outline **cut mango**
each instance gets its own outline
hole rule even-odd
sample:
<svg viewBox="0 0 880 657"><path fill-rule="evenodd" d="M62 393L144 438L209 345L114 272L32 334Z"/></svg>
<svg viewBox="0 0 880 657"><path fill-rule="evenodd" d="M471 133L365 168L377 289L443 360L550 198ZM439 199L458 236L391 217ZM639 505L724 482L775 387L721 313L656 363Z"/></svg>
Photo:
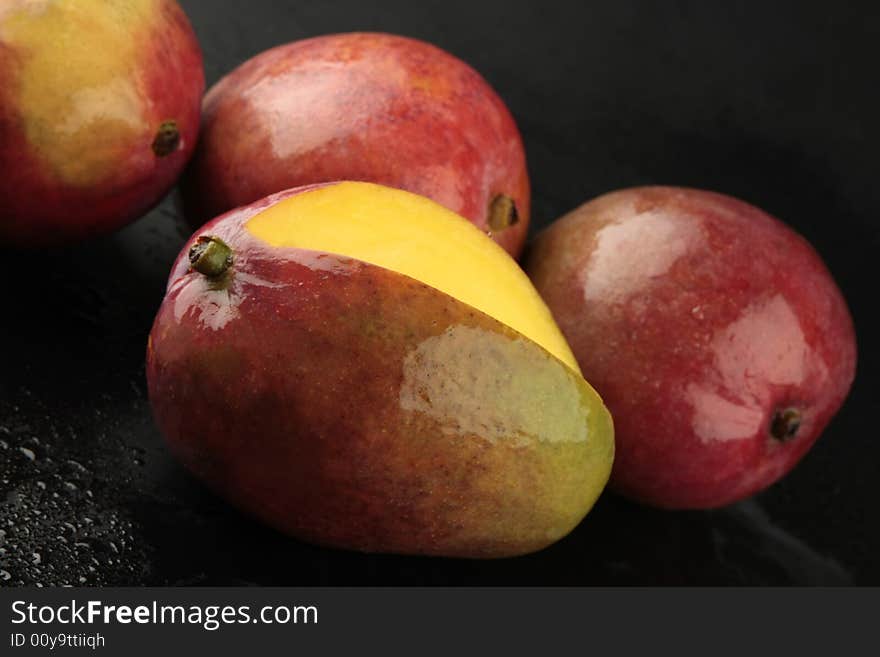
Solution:
<svg viewBox="0 0 880 657"><path fill-rule="evenodd" d="M391 270L422 282L485 313L537 343L573 370L580 373L576 360L547 307L523 271L505 251L467 220L426 198L404 191L364 182L341 182L300 193L276 203L249 219L244 227L255 237L275 247L292 247L326 252L356 259Z"/></svg>

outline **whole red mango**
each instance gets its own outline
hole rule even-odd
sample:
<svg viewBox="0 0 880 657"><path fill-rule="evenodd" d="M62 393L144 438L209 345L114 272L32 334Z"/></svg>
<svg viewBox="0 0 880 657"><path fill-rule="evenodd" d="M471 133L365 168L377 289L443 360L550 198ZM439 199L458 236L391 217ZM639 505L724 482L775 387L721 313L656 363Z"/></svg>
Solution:
<svg viewBox="0 0 880 657"><path fill-rule="evenodd" d="M605 194L568 213L538 236L526 268L566 337L584 373L601 394L615 418L617 455L610 484L619 492L643 502L666 508L704 508L721 506L750 496L785 476L808 451L845 400L854 377L856 362L855 332L845 300L818 254L800 235L775 218L740 200L707 191L668 187L642 187Z"/></svg>
<svg viewBox="0 0 880 657"><path fill-rule="evenodd" d="M279 46L253 57L215 84L205 96L201 142L185 179L184 195L188 217L195 227L222 213L288 188L338 180L358 180L391 186L426 196L470 220L515 256L521 251L528 228L530 193L523 145L513 118L500 98L474 69L445 51L422 41L387 34L351 33L322 36Z"/></svg>
<svg viewBox="0 0 880 657"><path fill-rule="evenodd" d="M179 5L172 0L141 0L57 2L45 0L5 0L0 10L0 245L29 246L64 243L113 230L142 215L171 188L190 157L196 142L204 83L201 52L189 22Z"/></svg>

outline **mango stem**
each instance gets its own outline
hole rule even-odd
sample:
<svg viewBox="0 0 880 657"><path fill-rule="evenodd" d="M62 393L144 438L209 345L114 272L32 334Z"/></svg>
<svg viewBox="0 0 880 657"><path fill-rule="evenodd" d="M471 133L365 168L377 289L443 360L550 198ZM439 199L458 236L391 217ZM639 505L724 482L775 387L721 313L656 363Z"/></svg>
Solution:
<svg viewBox="0 0 880 657"><path fill-rule="evenodd" d="M180 142L180 134L176 122L172 120L168 120L163 122L159 127L152 143L152 148L155 154L159 157L165 157L177 149Z"/></svg>
<svg viewBox="0 0 880 657"><path fill-rule="evenodd" d="M507 228L517 223L519 219L518 213L514 199L506 194L497 194L490 203L488 223L489 227L493 232L497 232Z"/></svg>
<svg viewBox="0 0 880 657"><path fill-rule="evenodd" d="M190 249L188 255L192 269L210 278L217 278L223 275L233 263L233 251L220 237L203 235L199 237Z"/></svg>
<svg viewBox="0 0 880 657"><path fill-rule="evenodd" d="M772 420L770 431L771 435L777 440L781 442L785 442L795 437L802 421L802 415L796 408L788 408L781 411L777 410Z"/></svg>

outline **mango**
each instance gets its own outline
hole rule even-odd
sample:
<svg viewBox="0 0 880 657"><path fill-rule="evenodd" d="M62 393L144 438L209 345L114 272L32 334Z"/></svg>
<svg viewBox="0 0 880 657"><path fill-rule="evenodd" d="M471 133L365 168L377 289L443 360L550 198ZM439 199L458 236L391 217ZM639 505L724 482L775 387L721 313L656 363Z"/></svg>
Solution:
<svg viewBox="0 0 880 657"><path fill-rule="evenodd" d="M356 32L323 35L280 45L255 55L212 85L204 98L201 140L181 185L187 216L195 229L219 214L288 188L339 180L358 180L386 185L426 196L465 217L486 232L516 258L522 250L529 226L530 186L523 143L513 116L499 95L480 74L464 61L428 42L392 34Z"/></svg>
<svg viewBox="0 0 880 657"><path fill-rule="evenodd" d="M189 240L175 265L147 345L147 378L154 415L172 450L186 467L231 503L289 535L317 544L360 551L484 558L513 556L540 550L568 534L590 510L609 479L614 450L612 419L598 395L581 375L572 352L528 278L505 251L471 223L427 198L371 183L341 182L288 190L213 219Z"/></svg>
<svg viewBox="0 0 880 657"><path fill-rule="evenodd" d="M174 0L82 0L61 2L54 0L3 0L0 4L0 232L0 246L33 247L70 243L113 231L144 214L159 201L173 185L192 154L198 134L204 79L200 46L184 12Z"/></svg>

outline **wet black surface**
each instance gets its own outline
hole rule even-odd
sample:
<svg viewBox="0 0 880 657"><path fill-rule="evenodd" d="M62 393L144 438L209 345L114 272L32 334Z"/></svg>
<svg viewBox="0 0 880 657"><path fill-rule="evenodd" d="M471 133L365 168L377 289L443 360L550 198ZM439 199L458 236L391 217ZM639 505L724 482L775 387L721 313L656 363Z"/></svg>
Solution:
<svg viewBox="0 0 880 657"><path fill-rule="evenodd" d="M758 3L644 2L554 3L432 2L250 2L183 2L203 43L209 82L265 47L306 36L357 29L385 30L427 39L465 59L481 71L507 101L524 134L533 184L535 228L600 192L636 184L663 183L697 186L737 195L777 215L803 233L823 255L851 305L859 337L859 374L848 402L810 454L788 478L753 500L720 511L672 513L641 508L607 493L571 536L535 556L485 562L361 555L311 547L278 534L230 509L189 477L168 455L149 414L143 371L145 342L172 261L186 236L171 198L140 221L113 236L46 254L0 252L0 584L878 584L880 542L877 413L876 282L874 255L880 245L880 191L876 183L880 94L875 82L877 11L865 4Z"/></svg>

